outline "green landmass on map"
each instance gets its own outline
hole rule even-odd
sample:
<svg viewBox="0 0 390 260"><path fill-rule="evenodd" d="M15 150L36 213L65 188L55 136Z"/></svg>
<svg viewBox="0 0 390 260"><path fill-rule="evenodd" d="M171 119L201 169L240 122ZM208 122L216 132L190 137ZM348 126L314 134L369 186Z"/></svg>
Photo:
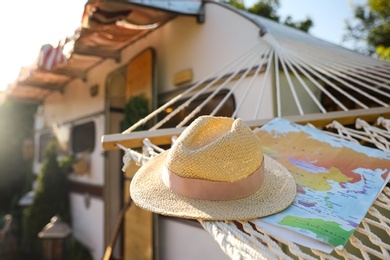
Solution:
<svg viewBox="0 0 390 260"><path fill-rule="evenodd" d="M344 246L347 241L354 231L353 229L349 231L342 229L338 223L331 221L325 221L321 219L315 218L304 218L293 216L287 216L284 218L278 224L297 228L301 228L312 232L316 234L317 239L319 239L324 242L336 247L340 245Z"/></svg>

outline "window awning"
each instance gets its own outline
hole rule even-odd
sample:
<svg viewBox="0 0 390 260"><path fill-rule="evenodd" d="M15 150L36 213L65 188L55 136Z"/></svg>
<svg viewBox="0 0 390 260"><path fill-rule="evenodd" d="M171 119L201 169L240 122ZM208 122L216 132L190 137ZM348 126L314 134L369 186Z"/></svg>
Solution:
<svg viewBox="0 0 390 260"><path fill-rule="evenodd" d="M121 58L121 51L128 46L174 17L180 14L199 16L201 12L201 1L158 1L153 0L147 1L131 0L99 1L91 0L85 6L80 29L72 36L60 41L57 46L46 45L42 46L36 64L26 71L20 73L19 77L8 89L6 93L6 99L15 99L39 103L43 101L52 91L62 91L67 84L73 80L79 78L85 81L88 71L107 59L114 59L119 62Z"/></svg>

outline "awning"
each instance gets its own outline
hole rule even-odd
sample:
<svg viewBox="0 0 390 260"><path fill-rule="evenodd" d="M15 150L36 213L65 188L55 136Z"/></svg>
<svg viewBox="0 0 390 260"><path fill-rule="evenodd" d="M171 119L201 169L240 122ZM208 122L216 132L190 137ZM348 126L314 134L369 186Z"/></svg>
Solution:
<svg viewBox="0 0 390 260"><path fill-rule="evenodd" d="M106 59L114 59L119 62L121 58L121 51L142 37L176 16L180 14L197 16L200 20L201 10L201 1L160 1L151 0L147 1L133 0L124 1L120 0L103 0L97 1L91 0L85 6L80 29L75 34L60 41L57 46L46 45L42 46L36 64L26 72L21 73L16 82L9 87L6 94L6 99L15 99L39 103L43 101L52 91L62 91L66 85L76 78L86 79L87 72Z"/></svg>

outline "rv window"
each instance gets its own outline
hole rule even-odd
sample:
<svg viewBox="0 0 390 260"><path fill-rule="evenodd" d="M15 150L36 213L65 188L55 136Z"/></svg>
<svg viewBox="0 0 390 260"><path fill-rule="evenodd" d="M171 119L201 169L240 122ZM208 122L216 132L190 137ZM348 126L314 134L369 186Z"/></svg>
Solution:
<svg viewBox="0 0 390 260"><path fill-rule="evenodd" d="M202 95L201 95L196 99L192 101L189 105L173 117L166 123L163 126L163 128L175 127L188 115L204 101L211 94L207 93ZM210 100L208 102L200 111L201 112L197 113L193 119L186 123L186 126L190 124L193 120L202 115L209 115L214 109L224 98L228 92L228 90L222 90ZM229 117L233 114L235 107L235 100L233 95L230 95L228 99L224 103L215 116L225 116ZM163 119L167 115L174 110L179 106L184 103L187 99L183 99L185 100L180 100L165 110L165 112L160 114L159 120Z"/></svg>
<svg viewBox="0 0 390 260"><path fill-rule="evenodd" d="M91 152L94 150L95 142L95 123L93 122L88 122L83 124L77 125L72 128L71 136L72 140L71 139L72 149L73 153L87 152L85 151Z"/></svg>
<svg viewBox="0 0 390 260"><path fill-rule="evenodd" d="M40 164L43 160L45 155L46 150L48 147L48 145L53 138L53 135L50 133L44 133L39 136L39 142L38 161Z"/></svg>

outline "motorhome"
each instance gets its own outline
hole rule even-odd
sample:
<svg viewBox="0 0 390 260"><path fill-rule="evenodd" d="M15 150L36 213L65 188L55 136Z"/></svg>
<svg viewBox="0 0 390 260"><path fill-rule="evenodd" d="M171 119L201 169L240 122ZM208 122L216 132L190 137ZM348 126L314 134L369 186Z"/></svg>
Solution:
<svg viewBox="0 0 390 260"><path fill-rule="evenodd" d="M342 47L323 41L305 33L243 11L218 1L191 1L117 0L97 1L91 0L85 6L80 30L57 46L42 49L39 63L25 77L21 76L7 92L8 98L21 99L40 104L35 121L35 147L34 172L38 174L45 145L52 135L56 136L64 153L75 155L80 162L70 175L72 226L74 236L89 248L94 259L101 259L108 245L114 246L112 256L124 259L198 259L206 258L221 259L228 258L198 222L154 215L133 205L123 212L129 197L129 184L137 166L132 167L123 174L121 150L106 151L101 144L101 136L120 133L145 116L160 107L159 114L139 126L142 130L152 128L183 127L199 114L208 114L239 117L245 120L268 119L281 116L329 115L333 111L346 111L376 107L375 113L388 113L390 64L357 54ZM69 47L72 51L63 59L58 59ZM180 112L169 115L179 107ZM170 120L163 120L167 115ZM374 76L366 76L367 72Z"/></svg>

